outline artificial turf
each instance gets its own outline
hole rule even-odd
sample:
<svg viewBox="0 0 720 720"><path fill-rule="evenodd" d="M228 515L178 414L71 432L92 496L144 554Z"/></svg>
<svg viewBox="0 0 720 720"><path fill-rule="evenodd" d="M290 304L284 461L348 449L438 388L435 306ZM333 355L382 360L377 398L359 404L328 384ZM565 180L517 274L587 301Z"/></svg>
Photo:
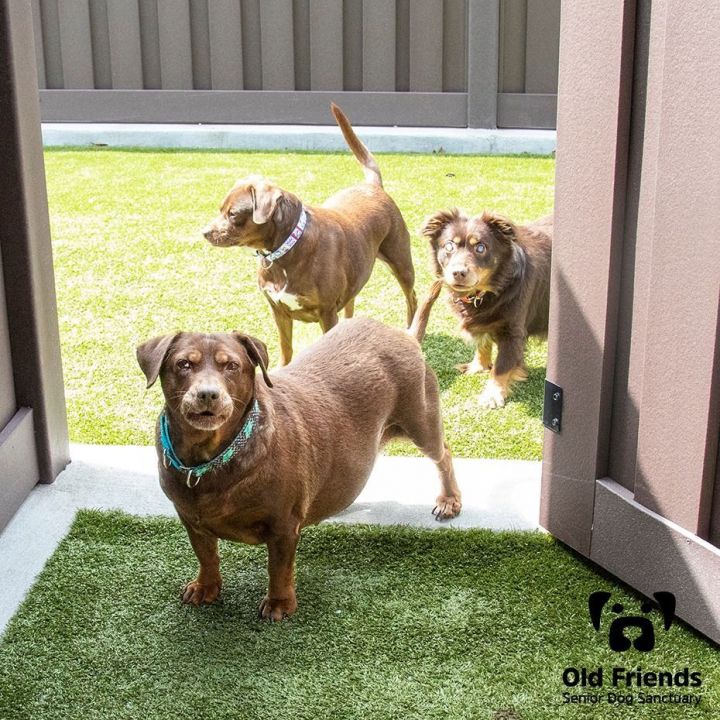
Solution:
<svg viewBox="0 0 720 720"><path fill-rule="evenodd" d="M256 260L251 250L212 248L199 231L213 216L226 192L236 179L252 173L264 174L311 205L320 203L337 190L362 179L360 168L350 153L262 153L195 151L138 151L49 149L45 154L69 425L73 441L108 444L150 444L153 439L154 420L162 404L158 387L147 393L134 356L135 346L148 338L180 329L203 331L243 330L266 341L272 361L279 357L276 328L255 281ZM493 157L430 155L378 155L385 186L397 202L411 231L419 297L431 284L426 243L418 233L424 217L438 209L457 205L473 213L492 208L522 224L550 212L553 204L554 159L546 157ZM472 349L457 336L457 324L444 302L436 303L424 347L427 358L439 376L447 438L456 456L529 459L540 459L542 447L541 415L546 343L532 340L528 351L529 381L519 386L508 406L500 410L479 409L477 399L488 375L462 377L453 367L472 358ZM379 262L356 303L356 312L401 328L406 313L402 293L386 267ZM305 347L321 335L318 324L295 323L295 349ZM408 444L393 444L387 451L400 455L415 452Z"/></svg>
<svg viewBox="0 0 720 720"><path fill-rule="evenodd" d="M226 544L221 547L225 583L221 603L200 609L179 604L182 583L195 576L195 561L180 522L169 518L138 518L115 512L82 511L0 641L0 716L3 720L136 719L196 718L200 720L350 719L553 720L560 718L714 718L720 709L720 656L716 648L677 621L667 633L659 629L656 648L649 653L609 651L606 634L593 631L585 609L590 591L611 590L614 600L634 608L639 599L548 536L539 533L439 530L326 524L305 530L298 554L298 613L283 624L262 623L255 615L266 584L265 548ZM701 696L700 705L563 705L562 672L567 667L618 667L676 671L687 667L702 674L702 687L674 691Z"/></svg>

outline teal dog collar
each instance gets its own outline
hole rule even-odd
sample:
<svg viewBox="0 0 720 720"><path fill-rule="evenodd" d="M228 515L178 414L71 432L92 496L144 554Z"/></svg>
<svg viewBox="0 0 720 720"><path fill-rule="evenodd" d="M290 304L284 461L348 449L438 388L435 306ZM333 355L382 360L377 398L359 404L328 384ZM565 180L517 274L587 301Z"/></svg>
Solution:
<svg viewBox="0 0 720 720"><path fill-rule="evenodd" d="M260 416L260 409L257 399L255 399L243 427L228 447L221 453L206 463L191 467L183 465L173 448L169 432L169 425L166 413L162 413L160 417L160 437L163 453L163 463L166 468L171 467L186 474L186 486L193 489L197 485L204 474L219 467L232 459L237 453L245 448L256 426ZM195 482L191 482L194 476Z"/></svg>

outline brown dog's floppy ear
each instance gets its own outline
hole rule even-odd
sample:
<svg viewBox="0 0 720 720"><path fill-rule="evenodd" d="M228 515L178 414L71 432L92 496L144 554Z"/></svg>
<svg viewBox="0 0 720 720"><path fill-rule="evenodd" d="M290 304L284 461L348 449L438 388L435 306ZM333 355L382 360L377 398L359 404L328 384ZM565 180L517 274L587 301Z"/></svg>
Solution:
<svg viewBox="0 0 720 720"><path fill-rule="evenodd" d="M255 224L264 224L270 219L275 211L282 192L279 188L272 186L265 182L253 184L250 188L252 198L253 214L252 219Z"/></svg>
<svg viewBox="0 0 720 720"><path fill-rule="evenodd" d="M513 223L508 219L500 215L485 211L481 217L481 221L488 225L495 236L499 239L510 243L516 240L516 229Z"/></svg>
<svg viewBox="0 0 720 720"><path fill-rule="evenodd" d="M136 354L137 360L147 380L147 388L151 387L157 379L163 363L171 344L180 333L175 333L153 338L138 346L136 350Z"/></svg>
<svg viewBox="0 0 720 720"><path fill-rule="evenodd" d="M264 342L254 337L238 332L234 332L233 337L244 346L251 360L255 366L260 368L265 382L267 386L273 387L272 383L267 373L268 357L267 347Z"/></svg>

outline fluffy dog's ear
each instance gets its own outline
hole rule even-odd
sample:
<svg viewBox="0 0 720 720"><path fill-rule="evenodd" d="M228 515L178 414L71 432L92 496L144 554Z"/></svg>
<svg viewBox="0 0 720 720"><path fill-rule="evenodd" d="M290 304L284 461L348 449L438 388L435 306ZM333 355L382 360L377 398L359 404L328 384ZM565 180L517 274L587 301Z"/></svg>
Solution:
<svg viewBox="0 0 720 720"><path fill-rule="evenodd" d="M442 268L438 260L437 253L438 248L437 243L438 239L445 227L461 219L461 212L456 208L439 211L427 218L421 230L422 234L429 239L431 254L430 256L432 269L436 277L442 276Z"/></svg>
<svg viewBox="0 0 720 720"><path fill-rule="evenodd" d="M262 375L267 386L271 387L273 386L267 372L267 366L269 362L267 348L264 342L254 337L238 332L234 332L233 336L246 350L251 360L255 366L260 368Z"/></svg>
<svg viewBox="0 0 720 720"><path fill-rule="evenodd" d="M263 182L254 184L250 186L252 200L253 214L252 219L255 224L264 224L272 217L276 210L278 202L282 195L282 190L267 183Z"/></svg>
<svg viewBox="0 0 720 720"><path fill-rule="evenodd" d="M146 387L149 388L156 382L168 351L172 343L181 333L175 333L153 338L138 346L136 350L136 356L140 367L146 377L147 383Z"/></svg>
<svg viewBox="0 0 720 720"><path fill-rule="evenodd" d="M517 238L515 225L508 219L500 215L485 211L481 217L481 221L485 223L499 240L511 243Z"/></svg>
<svg viewBox="0 0 720 720"><path fill-rule="evenodd" d="M427 218L421 230L422 234L430 239L433 243L441 233L446 226L460 219L461 215L460 211L456 208L439 211Z"/></svg>

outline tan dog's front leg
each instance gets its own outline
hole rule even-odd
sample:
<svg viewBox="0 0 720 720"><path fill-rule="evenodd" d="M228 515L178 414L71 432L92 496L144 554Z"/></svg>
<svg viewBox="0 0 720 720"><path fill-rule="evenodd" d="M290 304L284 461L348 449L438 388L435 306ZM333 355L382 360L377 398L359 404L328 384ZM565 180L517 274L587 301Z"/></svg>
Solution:
<svg viewBox="0 0 720 720"><path fill-rule="evenodd" d="M271 306L279 334L281 359L279 363L283 366L289 364L292 358L293 352L292 342L293 332L293 321L291 316L273 304Z"/></svg>
<svg viewBox="0 0 720 720"><path fill-rule="evenodd" d="M289 532L284 534L274 535L267 542L268 556L269 588L260 605L259 611L261 619L269 619L273 621L278 621L293 614L297 607L294 579L294 569L296 549L299 541L299 532Z"/></svg>
<svg viewBox="0 0 720 720"><path fill-rule="evenodd" d="M221 591L222 581L219 569L220 561L218 551L218 538L196 532L193 528L184 522L191 544L200 563L200 569L197 579L187 584L183 591L182 598L183 603L197 605L210 604L216 601Z"/></svg>
<svg viewBox="0 0 720 720"><path fill-rule="evenodd" d="M327 333L331 329L338 323L338 314L335 308L323 309L319 311L319 320L323 333Z"/></svg>

